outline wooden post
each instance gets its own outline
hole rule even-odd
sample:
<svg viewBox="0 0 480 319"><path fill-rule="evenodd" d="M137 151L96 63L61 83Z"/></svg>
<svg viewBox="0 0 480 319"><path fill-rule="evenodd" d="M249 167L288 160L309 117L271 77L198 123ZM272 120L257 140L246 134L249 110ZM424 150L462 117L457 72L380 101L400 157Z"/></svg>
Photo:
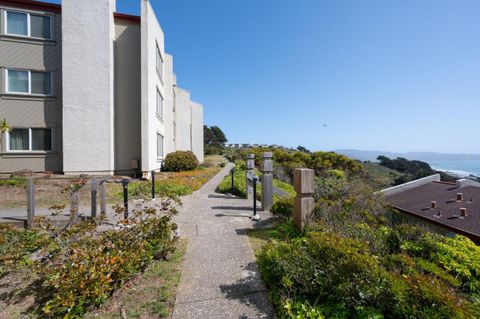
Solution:
<svg viewBox="0 0 480 319"><path fill-rule="evenodd" d="M262 187L262 211L269 211L273 204L273 164L272 159L273 155L272 152L265 152L263 155L261 187Z"/></svg>
<svg viewBox="0 0 480 319"><path fill-rule="evenodd" d="M246 183L247 187L246 192L247 199L252 199L255 194L253 194L253 182L255 162L254 159L254 154L248 154L247 156L246 171Z"/></svg>
<svg viewBox="0 0 480 319"><path fill-rule="evenodd" d="M35 207L35 194L34 179L31 177L27 179L27 185L26 183L27 189L26 188L27 193L27 228L30 229L34 227Z"/></svg>
<svg viewBox="0 0 480 319"><path fill-rule="evenodd" d="M97 216L97 186L98 186L96 177L92 177L91 182L91 216L92 218L96 218Z"/></svg>
<svg viewBox="0 0 480 319"><path fill-rule="evenodd" d="M75 191L70 194L70 220L73 221L77 220L78 219L79 207L80 195L78 191Z"/></svg>
<svg viewBox="0 0 480 319"><path fill-rule="evenodd" d="M106 183L105 181L101 181L99 185L99 189L100 205L100 214L101 218L105 218L106 214L106 205L107 207L106 200Z"/></svg>
<svg viewBox="0 0 480 319"><path fill-rule="evenodd" d="M294 211L294 221L298 228L303 231L307 220L312 212L314 208L315 202L313 197L314 191L314 183L315 175L314 170L310 169L301 168L299 169L295 169L294 174L294 187L297 194L295 198Z"/></svg>

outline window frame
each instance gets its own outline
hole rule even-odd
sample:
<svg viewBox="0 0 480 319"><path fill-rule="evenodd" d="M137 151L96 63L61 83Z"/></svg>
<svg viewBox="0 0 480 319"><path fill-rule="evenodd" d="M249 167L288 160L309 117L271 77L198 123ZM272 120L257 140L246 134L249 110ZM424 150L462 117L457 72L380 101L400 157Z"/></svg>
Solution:
<svg viewBox="0 0 480 319"><path fill-rule="evenodd" d="M158 44L158 41L156 41L156 68L157 74L161 82L163 83L163 71L164 59L162 55L162 53ZM160 64L159 62L160 60Z"/></svg>
<svg viewBox="0 0 480 319"><path fill-rule="evenodd" d="M4 25L3 24L4 30L3 34L8 36L24 38L29 39L43 40L47 40L54 41L54 16L49 14L41 13L37 13L18 10L5 9L3 13ZM27 15L27 35L23 35L8 33L8 12L15 13L19 13ZM50 24L50 38L34 37L31 34L31 15L40 16L49 18Z"/></svg>
<svg viewBox="0 0 480 319"><path fill-rule="evenodd" d="M9 68L5 68L4 77L5 75L5 86L4 91L6 94L17 95L31 96L46 97L50 97L54 96L54 77L53 72L45 71L27 70L23 69ZM28 92L11 92L9 89L9 71L13 71L26 72L28 73ZM50 90L49 94L32 93L32 73L44 73L50 75Z"/></svg>
<svg viewBox="0 0 480 319"><path fill-rule="evenodd" d="M159 132L157 132L157 138L156 143L157 147L156 158L160 160L165 158L165 137ZM159 136L161 139L162 149L162 153L160 156L159 151L158 145L159 147L159 140L158 142Z"/></svg>
<svg viewBox="0 0 480 319"><path fill-rule="evenodd" d="M28 131L28 141L29 149L27 150L11 150L10 147L10 133L9 131L5 132L5 152L8 153L21 153L42 154L51 153L53 152L55 148L54 141L54 129L50 127L13 127L12 130L17 129L27 129ZM32 131L33 129L37 129L50 130L50 139L51 149L49 150L33 150L33 146Z"/></svg>

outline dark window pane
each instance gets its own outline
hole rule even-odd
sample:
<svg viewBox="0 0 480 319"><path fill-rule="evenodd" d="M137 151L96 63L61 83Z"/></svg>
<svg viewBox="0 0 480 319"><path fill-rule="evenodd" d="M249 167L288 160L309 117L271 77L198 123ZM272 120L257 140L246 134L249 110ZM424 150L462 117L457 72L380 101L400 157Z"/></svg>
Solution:
<svg viewBox="0 0 480 319"><path fill-rule="evenodd" d="M37 94L50 95L51 93L51 74L49 73L37 72L31 72L31 93L33 94Z"/></svg>
<svg viewBox="0 0 480 319"><path fill-rule="evenodd" d="M51 30L50 17L46 16L34 15L30 15L30 22L31 36L33 37L47 39L51 39Z"/></svg>
<svg viewBox="0 0 480 319"><path fill-rule="evenodd" d="M28 151L29 149L29 133L28 129L12 129L9 133L9 149L12 151L23 151L21 150Z"/></svg>
<svg viewBox="0 0 480 319"><path fill-rule="evenodd" d="M28 72L26 71L8 70L8 91L11 93L28 93Z"/></svg>
<svg viewBox="0 0 480 319"><path fill-rule="evenodd" d="M27 25L27 14L23 13L13 12L7 12L7 33L10 34L17 35L28 36Z"/></svg>
<svg viewBox="0 0 480 319"><path fill-rule="evenodd" d="M32 129L32 150L35 151L48 151L52 150L52 145L51 130L49 129Z"/></svg>

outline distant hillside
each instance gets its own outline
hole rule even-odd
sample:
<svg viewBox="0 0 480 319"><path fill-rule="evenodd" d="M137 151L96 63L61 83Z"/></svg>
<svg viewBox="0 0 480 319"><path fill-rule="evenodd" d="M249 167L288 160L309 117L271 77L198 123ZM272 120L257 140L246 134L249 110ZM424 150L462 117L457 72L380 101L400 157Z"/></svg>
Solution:
<svg viewBox="0 0 480 319"><path fill-rule="evenodd" d="M376 161L378 156L383 155L387 157L392 158L402 157L410 160L431 161L461 161L480 160L480 154L452 154L429 152L417 152L399 153L379 151L366 151L351 149L342 149L340 150L336 150L337 153L345 155L351 158L363 161Z"/></svg>

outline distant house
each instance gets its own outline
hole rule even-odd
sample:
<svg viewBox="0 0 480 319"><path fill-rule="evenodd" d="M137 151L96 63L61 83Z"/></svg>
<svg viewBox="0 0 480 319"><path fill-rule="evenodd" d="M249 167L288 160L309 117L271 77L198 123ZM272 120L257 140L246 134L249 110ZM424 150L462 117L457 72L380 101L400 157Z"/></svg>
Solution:
<svg viewBox="0 0 480 319"><path fill-rule="evenodd" d="M441 182L439 173L431 176L393 187L381 191L389 205L399 212L440 228L446 231L466 236L480 244L480 183L465 179L459 180L455 183Z"/></svg>

